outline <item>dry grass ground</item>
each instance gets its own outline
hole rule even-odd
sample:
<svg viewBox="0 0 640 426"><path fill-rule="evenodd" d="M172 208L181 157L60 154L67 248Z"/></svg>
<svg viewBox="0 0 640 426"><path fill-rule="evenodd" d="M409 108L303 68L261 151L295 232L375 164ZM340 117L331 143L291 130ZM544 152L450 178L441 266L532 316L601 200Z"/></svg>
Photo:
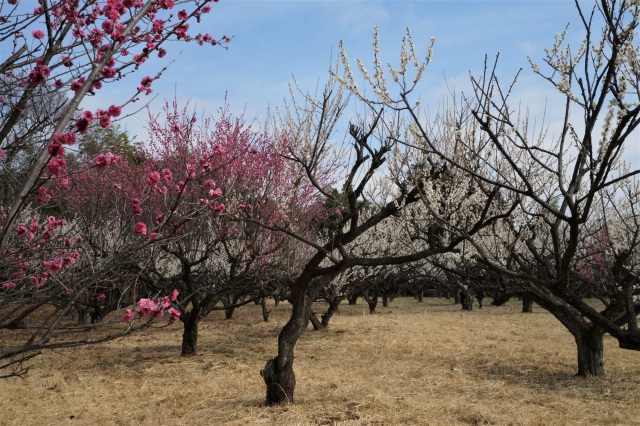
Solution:
<svg viewBox="0 0 640 426"><path fill-rule="evenodd" d="M397 299L374 315L367 315L366 304L341 306L329 329L318 333L308 330L299 342L295 368L298 380L296 404L278 407L262 407L264 389L259 372L268 358L275 354L276 338L290 311L286 303L274 309L269 323L262 322L259 305L239 309L231 321L216 313L201 324L200 355L188 358L179 357L181 327L146 331L108 344L47 353L36 359L28 378L3 380L0 395L0 425L409 425L640 425L640 367L638 353L618 349L613 339L606 337L605 358L607 375L595 378L576 378L575 346L571 336L552 316L536 307L533 314L522 314L518 303L464 312L447 300L432 299L420 304L411 299Z"/></svg>

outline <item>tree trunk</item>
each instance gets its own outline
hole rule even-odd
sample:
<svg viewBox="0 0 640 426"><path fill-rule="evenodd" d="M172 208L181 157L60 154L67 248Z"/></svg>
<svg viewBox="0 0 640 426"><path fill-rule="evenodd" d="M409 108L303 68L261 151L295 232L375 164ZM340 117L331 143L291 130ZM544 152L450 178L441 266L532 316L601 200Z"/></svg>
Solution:
<svg viewBox="0 0 640 426"><path fill-rule="evenodd" d="M387 293L383 293L383 298L382 296L383 302L383 307L387 308L389 305L389 297Z"/></svg>
<svg viewBox="0 0 640 426"><path fill-rule="evenodd" d="M504 293L505 294L498 294L493 297L492 305L496 306L500 306L504 304L510 300L512 296L508 294Z"/></svg>
<svg viewBox="0 0 640 426"><path fill-rule="evenodd" d="M331 318L338 310L338 308L342 300L340 297L337 297L332 299L329 303L329 307L326 313L321 316L321 322L324 327L328 327Z"/></svg>
<svg viewBox="0 0 640 426"><path fill-rule="evenodd" d="M365 299L368 305L370 314L374 314L377 306L378 300L378 296L377 294L372 297L369 297L365 295Z"/></svg>
<svg viewBox="0 0 640 426"><path fill-rule="evenodd" d="M90 314L91 320L91 324L94 325L100 323L103 317L103 313L101 308L96 306Z"/></svg>
<svg viewBox="0 0 640 426"><path fill-rule="evenodd" d="M237 303L239 298L234 295L232 296L223 297L222 300L224 307L225 315L225 319L232 319L232 317L235 311L236 306L235 306ZM255 302L258 303L260 302Z"/></svg>
<svg viewBox="0 0 640 426"><path fill-rule="evenodd" d="M182 313L180 318L183 322L182 355L185 356L197 355L198 326L199 319L197 310L193 310L187 313Z"/></svg>
<svg viewBox="0 0 640 426"><path fill-rule="evenodd" d="M358 294L352 294L348 296L347 295L348 304L351 305L356 305L358 297Z"/></svg>
<svg viewBox="0 0 640 426"><path fill-rule="evenodd" d="M267 306L266 297L262 297L261 300L262 313L264 322L268 322L269 321L269 317L271 310L267 310Z"/></svg>
<svg viewBox="0 0 640 426"><path fill-rule="evenodd" d="M321 322L318 319L315 312L311 311L310 311L309 315L309 319L315 331L317 331L325 328Z"/></svg>
<svg viewBox="0 0 640 426"><path fill-rule="evenodd" d="M233 314L235 310L235 307L231 306L229 307L225 307L224 312L225 310L225 319L232 319Z"/></svg>
<svg viewBox="0 0 640 426"><path fill-rule="evenodd" d="M281 331L278 338L278 355L274 358L268 361L261 373L266 385L266 405L274 405L294 402L294 391L296 383L295 375L293 370L294 354L295 345L302 334L308 325L311 302L307 302L305 295L305 289L296 291L292 290L291 301L293 306L290 320L286 324Z"/></svg>
<svg viewBox="0 0 640 426"><path fill-rule="evenodd" d="M417 293L417 299L418 303L423 303L424 301L424 292L423 290L419 290Z"/></svg>
<svg viewBox="0 0 640 426"><path fill-rule="evenodd" d="M533 300L527 297L523 297L522 302L522 312L525 313L532 313L533 304Z"/></svg>
<svg viewBox="0 0 640 426"><path fill-rule="evenodd" d="M536 297L535 302L556 317L566 328L573 336L575 340L578 354L578 376L599 376L604 374L604 346L603 339L604 333L603 329L593 324L586 323L583 318L578 314L569 306L559 303L555 300L542 297Z"/></svg>
<svg viewBox="0 0 640 426"><path fill-rule="evenodd" d="M599 376L604 374L604 355L603 334L602 330L598 327L591 326L590 328L580 331L574 335L576 341L578 352L578 371L577 375L582 376Z"/></svg>
<svg viewBox="0 0 640 426"><path fill-rule="evenodd" d="M87 309L83 307L80 307L76 309L76 310L78 314L78 323L79 325L83 325L87 323Z"/></svg>

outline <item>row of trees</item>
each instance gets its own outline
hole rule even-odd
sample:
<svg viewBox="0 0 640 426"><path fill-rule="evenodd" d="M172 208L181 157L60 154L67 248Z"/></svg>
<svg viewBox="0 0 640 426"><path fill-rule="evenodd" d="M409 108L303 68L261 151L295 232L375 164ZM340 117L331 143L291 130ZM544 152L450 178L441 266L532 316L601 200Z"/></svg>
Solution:
<svg viewBox="0 0 640 426"><path fill-rule="evenodd" d="M433 48L421 59L408 32L403 40L398 67L383 68L375 40L374 70L370 72L357 60L360 77L354 75L344 47L324 89L313 94L292 85L291 96L265 129L255 129L223 108L215 118L200 120L190 110L168 102L162 115L149 117L149 138L136 148L122 138L109 145L113 152L97 153L90 137L75 156L65 152L93 126L108 128L126 103L94 112L76 112L83 96L137 68L170 37L188 40L186 22L209 10L206 3L186 2L194 11L158 17L177 6L172 2L81 4L64 2L22 14L17 5L3 22L12 40L23 40L16 32L20 25L46 25L48 44L35 29L33 46L17 47L2 66L8 89L2 101L8 113L2 120L3 207L0 324L25 339L0 349L0 359L13 375L23 373L22 363L42 349L90 343L118 337L165 316L184 324L182 354L196 353L198 321L215 309L225 309L229 317L239 305L273 295L291 302L291 317L278 336L278 352L262 369L268 405L293 401L296 381L293 368L295 345L311 320L316 327L326 326L342 298L362 294L373 311L379 297L401 290L421 295L426 285L450 288L465 281L476 281L495 295L524 297L552 313L575 336L579 375L603 374L603 335L609 333L626 349L640 350L638 283L635 258L638 241L638 170L620 161L623 148L636 134L640 112L640 55L636 40L640 6L634 1L601 0L589 11L575 1L586 34L582 46L573 51L560 33L541 66L532 62L532 69L556 88L566 107L559 134L531 126L525 110L514 109L511 94L518 77L504 87L491 63L473 83L471 93L457 93L433 116L425 114L417 97ZM358 102L365 114L352 119L342 144L335 139L349 102ZM67 86L75 95L44 104L44 94L59 94ZM91 318L91 325L78 327L68 318L71 311ZM320 298L330 302L320 322L311 306ZM144 78L137 95L148 92L152 79ZM78 338L76 331L89 328L91 337ZM143 50L127 62L135 46Z"/></svg>
<svg viewBox="0 0 640 426"><path fill-rule="evenodd" d="M640 8L637 2L600 1L588 11L575 2L585 33L583 44L574 51L565 43L566 32L558 35L553 48L548 50L542 67L532 62L533 71L551 83L565 102L563 124L557 136L530 126L526 111L515 109L510 98L516 79L505 86L500 81L494 65L487 64L484 75L472 79L472 93L455 95L434 118L424 114L414 94L431 58L431 48L425 59L419 59L409 33L403 41L398 68L383 69L375 40L374 70L369 72L360 61L356 61L367 89L360 89L344 49L340 52L344 71L332 73L336 81L369 109L368 118L350 128L352 157L339 200L331 193L323 194L333 205L342 206L337 229L320 243L291 288L293 315L279 336L278 355L263 368L268 403L292 402L295 379L292 368L295 343L307 325L310 304L317 291L339 274L355 267L376 268L425 260L457 276L470 270L490 279L493 291L532 299L555 316L575 336L579 375L603 374L603 335L608 332L625 349L640 350L637 316L640 309L637 273L633 270L637 238L637 170L621 161L622 148L636 135L640 113L640 56L636 38ZM314 115L317 130L310 141L303 139L304 150L290 155L304 167L313 183L315 165L322 162L326 138L322 125L332 116L331 85L322 99L306 99L308 115ZM372 233L379 237L380 226L394 227L394 247L387 251L363 242ZM600 304L586 302L586 295L598 295ZM387 283L395 275L382 273Z"/></svg>

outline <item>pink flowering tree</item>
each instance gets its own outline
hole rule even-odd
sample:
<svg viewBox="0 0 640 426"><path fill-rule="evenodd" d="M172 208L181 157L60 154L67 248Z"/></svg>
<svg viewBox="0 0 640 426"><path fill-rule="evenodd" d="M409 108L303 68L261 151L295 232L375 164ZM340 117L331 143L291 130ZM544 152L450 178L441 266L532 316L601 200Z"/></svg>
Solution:
<svg viewBox="0 0 640 426"><path fill-rule="evenodd" d="M200 281L194 274L193 268L211 255L211 249L224 237L218 230L219 217L225 210L222 188L213 180L222 165L228 162L231 156L241 156L243 152L228 150L230 138L215 138L203 133L194 116L178 108L175 103L166 105L163 123L156 117L149 117L149 138L129 162L110 154L81 158L77 167L84 172L74 174L65 196L64 208L75 217L87 242L86 269L104 271L117 276L117 280L101 280L98 293L117 295L117 302L111 309L119 309L131 304L139 297L149 299L154 295L171 293L175 289L181 296L170 301L170 310L179 307L183 299L190 299L190 290L173 277L187 276L186 281ZM188 322L189 313L179 316L176 309L172 317ZM130 312L123 317L129 320Z"/></svg>
<svg viewBox="0 0 640 426"><path fill-rule="evenodd" d="M85 134L94 126L106 128L128 111L126 106L153 92L153 82L161 75L142 71L152 62L167 55L166 45L173 41L223 46L230 40L225 36L215 39L209 34L191 34L189 26L211 10L211 3L203 0L177 1L108 0L71 2L66 0L33 4L9 0L2 4L0 12L0 164L2 198L0 208L0 284L14 295L4 294L1 303L4 312L11 312L15 306L46 306L50 299L38 297L28 304L32 291L19 292L34 281L46 287L54 282L50 275L74 270L68 256L82 257L84 251L75 247L78 229L70 220L59 217L57 195L70 184L67 167L67 154L74 149L79 135ZM128 97L91 110L82 108L86 96L99 95L125 77L138 78L140 82ZM113 154L103 153L92 163L97 167L113 165L117 159ZM44 333L29 350L46 347L52 333ZM16 359L19 366L18 349L3 350L0 359ZM76 293L51 286L52 299ZM11 328L22 321L14 316L1 323Z"/></svg>
<svg viewBox="0 0 640 426"><path fill-rule="evenodd" d="M5 250L4 271L13 271L3 283L0 292L0 328L14 331L7 338L0 349L0 365L3 369L2 377L26 373L24 362L46 349L69 347L114 339L126 335L137 327L155 324L168 312L171 322L177 321L179 314L172 304L177 294L170 290L165 294L137 294L135 286L122 286L131 274L126 262L131 260L139 250L144 250L149 238L126 239L127 234L115 235L106 231L101 234L87 232L86 220L99 220L99 216L87 217L71 211L69 194L73 193L80 176L93 176L97 182L106 185L94 171L127 165L116 154L99 155L89 168L60 181L52 180L41 186L35 201L41 205L38 209L23 209L11 248ZM111 311L131 304L135 305L131 312L121 314L130 322L122 323L120 315L101 322ZM54 209L68 219L60 219L50 216L42 220L39 216L48 209ZM76 313L82 318L87 312L91 317L91 325L78 324L71 316ZM87 189L86 185L73 201L95 206L92 198L81 198ZM106 239L119 250L106 251L103 243ZM120 195L95 192L96 196L111 196L112 202ZM121 236L124 240L118 245L114 241ZM107 229L114 230L113 221ZM91 330L90 334L78 333Z"/></svg>
<svg viewBox="0 0 640 426"><path fill-rule="evenodd" d="M212 175L203 183L213 192L218 185L223 188L222 198L226 206L224 213L213 222L206 220L194 221L190 224L197 230L184 239L162 246L165 256L162 263L179 265L179 273L171 273L158 264L148 276L150 281L179 288L184 296L178 299L184 326L182 355L197 354L198 322L213 310L224 309L229 319L237 306L269 296L283 279L280 266L283 254L291 245L286 235L246 220L247 216L258 217L265 223L272 224L283 221L311 223L313 217L322 214L310 185L301 184L299 170L279 154L269 134L252 130L241 117L235 118L223 110L215 122L206 120L199 132L192 132L188 139L195 150L215 144L222 152L212 169ZM162 143L172 147L169 152L173 152L180 143L171 137L161 137ZM183 117L184 122L190 120L185 114L174 110L168 117ZM222 302L222 307L216 307L217 301Z"/></svg>
<svg viewBox="0 0 640 426"><path fill-rule="evenodd" d="M243 221L245 211L251 211L269 223L286 214L299 219L315 212L313 201L300 189L287 191L293 184L287 161L277 154L266 133L253 131L241 117L235 118L224 108L217 117L198 121L194 113L173 103L166 103L163 114L149 117L149 134L133 161L124 161L112 156L87 157L78 167L89 170L73 176L65 200L65 208L76 217L90 251L85 260L92 270L104 270L118 277L117 282L106 280L92 293L107 294L106 300L119 300L112 308L117 309L132 303L136 298L169 293L176 289L180 295L169 304L180 312L179 319L184 325L182 354L197 354L198 322L214 309L225 309L230 313L235 307L268 294L273 259L283 245L283 235Z"/></svg>
<svg viewBox="0 0 640 426"><path fill-rule="evenodd" d="M140 70L145 62L153 56L166 56L165 44L171 40L190 41L215 45L229 41L225 35L218 41L209 35L189 35L189 23L212 9L208 1L193 1L175 2L171 0L153 1L131 0L85 1L77 2L63 1L34 5L32 10L16 0L10 0L4 5L0 18L2 51L7 53L0 66L4 84L12 89L11 96L1 96L0 103L4 113L0 123L1 156L15 156L18 150L25 150L20 129L24 126L25 112L35 104L45 105L52 97L62 94L69 97L62 105L54 103L56 122L47 129L44 143L35 141L31 147L33 159L30 172L9 205L0 234L0 251L6 249L13 234L20 211L43 180L60 177L65 164L64 149L75 144L77 133L86 133L91 125L109 126L112 121L121 115L123 107L152 91L152 82L160 76L143 76L135 93L115 105L105 105L102 109L80 111L85 96L96 94L106 86Z"/></svg>

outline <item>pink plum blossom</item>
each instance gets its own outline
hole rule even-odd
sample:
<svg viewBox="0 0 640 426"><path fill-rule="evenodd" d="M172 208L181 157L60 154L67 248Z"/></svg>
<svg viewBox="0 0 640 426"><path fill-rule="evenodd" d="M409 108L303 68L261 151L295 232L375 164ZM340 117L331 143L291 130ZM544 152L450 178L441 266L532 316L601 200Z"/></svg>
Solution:
<svg viewBox="0 0 640 426"><path fill-rule="evenodd" d="M209 191L208 195L211 197L218 197L222 195L222 191L221 188L216 188L215 190L213 189Z"/></svg>
<svg viewBox="0 0 640 426"><path fill-rule="evenodd" d="M108 110L110 116L113 117L117 117L121 115L122 109L120 106L112 105L111 105Z"/></svg>
<svg viewBox="0 0 640 426"><path fill-rule="evenodd" d="M159 182L160 178L160 174L156 171L154 171L150 173L147 179L147 183L151 186L154 186Z"/></svg>
<svg viewBox="0 0 640 426"><path fill-rule="evenodd" d="M36 85L44 84L51 73L51 69L47 66L42 64L37 64L34 69L32 69L27 79L27 83Z"/></svg>
<svg viewBox="0 0 640 426"><path fill-rule="evenodd" d="M73 91L77 91L81 89L84 84L85 80L86 80L85 77L80 77L70 85L70 89Z"/></svg>
<svg viewBox="0 0 640 426"><path fill-rule="evenodd" d="M61 144L55 142L48 145L48 153L52 156L63 156L65 151Z"/></svg>
<svg viewBox="0 0 640 426"><path fill-rule="evenodd" d="M55 144L64 145L74 145L77 139L76 134L73 132L68 132L66 133L55 133L53 137L53 140Z"/></svg>
<svg viewBox="0 0 640 426"><path fill-rule="evenodd" d="M120 156L112 154L113 153L109 152L105 154L101 154L96 157L94 161L95 165L100 168L103 168L116 163L120 158Z"/></svg>
<svg viewBox="0 0 640 426"><path fill-rule="evenodd" d="M100 116L99 121L100 125L102 128L106 128L110 126L111 124L111 119L110 115L106 114L104 114Z"/></svg>
<svg viewBox="0 0 640 426"><path fill-rule="evenodd" d="M137 222L134 228L134 232L137 234L142 235L146 235L147 231L147 229L146 224L142 222Z"/></svg>
<svg viewBox="0 0 640 426"><path fill-rule="evenodd" d="M38 218L33 218L31 221L29 228L29 231L34 233L37 232L37 231L39 227Z"/></svg>
<svg viewBox="0 0 640 426"><path fill-rule="evenodd" d="M89 121L84 118L80 118L76 121L75 126L76 128L79 133L84 134L88 133L89 127Z"/></svg>
<svg viewBox="0 0 640 426"><path fill-rule="evenodd" d="M168 169L163 169L162 172L163 180L164 178L165 182L171 182L172 180L172 172Z"/></svg>
<svg viewBox="0 0 640 426"><path fill-rule="evenodd" d="M48 202L51 198L51 197L52 196L47 193L47 189L44 187L40 187L38 190L38 196L36 199L37 202L44 204Z"/></svg>
<svg viewBox="0 0 640 426"><path fill-rule="evenodd" d="M64 158L54 158L47 166L47 170L50 175L55 176L61 176L63 172L66 167L66 162Z"/></svg>
<svg viewBox="0 0 640 426"><path fill-rule="evenodd" d="M174 308L172 307L168 309L168 313L171 314L172 318L171 317L171 322L174 323L178 321L180 316L180 312Z"/></svg>
<svg viewBox="0 0 640 426"><path fill-rule="evenodd" d="M160 309L153 301L152 299L146 298L141 298L138 302L138 308L135 312L150 317L154 317Z"/></svg>
<svg viewBox="0 0 640 426"><path fill-rule="evenodd" d="M127 322L134 318L134 313L129 309L126 309L125 313L122 317L121 320Z"/></svg>
<svg viewBox="0 0 640 426"><path fill-rule="evenodd" d="M143 212L143 209L141 208L141 204L139 199L136 198L132 200L132 207L133 215L136 216L141 216Z"/></svg>

